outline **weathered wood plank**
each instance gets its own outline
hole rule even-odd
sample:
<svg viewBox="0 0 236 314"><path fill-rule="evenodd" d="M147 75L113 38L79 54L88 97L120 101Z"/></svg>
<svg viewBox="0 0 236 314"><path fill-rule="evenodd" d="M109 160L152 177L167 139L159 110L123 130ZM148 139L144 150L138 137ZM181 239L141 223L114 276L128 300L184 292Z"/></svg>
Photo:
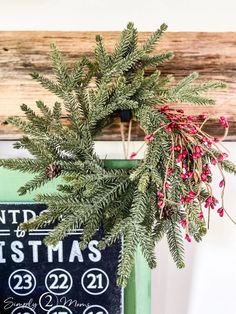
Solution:
<svg viewBox="0 0 236 314"><path fill-rule="evenodd" d="M0 122L4 121L8 115L22 115L19 107L21 103L33 104L38 99L44 100L47 105L53 104L56 98L46 91L30 77L29 73L36 70L51 77L51 67L49 55L49 43L55 42L64 55L69 65L84 54L91 58L95 45L95 32L0 32ZM173 73L177 80L193 71L198 71L200 75L199 81L211 79L220 79L228 84L228 89L214 92L213 96L217 101L217 105L210 108L204 108L204 111L210 111L214 117L225 115L229 118L230 126L229 139L236 138L236 44L236 33L205 33L200 32L192 33L178 32L180 33L168 33L164 36L156 50L160 52L170 50L175 52L175 58L160 68L163 73ZM103 134L99 139L110 140L120 140L118 120L113 125L105 130ZM0 138L19 138L19 132L12 127L0 124ZM106 46L110 51L114 46L116 41L119 36L119 32L99 32L104 36ZM206 126L207 131L215 135L219 135L223 132L217 125L213 118ZM133 139L138 139L144 135L134 123ZM185 107L189 113L197 114L203 111L202 107ZM148 37L149 33L140 33L140 45Z"/></svg>

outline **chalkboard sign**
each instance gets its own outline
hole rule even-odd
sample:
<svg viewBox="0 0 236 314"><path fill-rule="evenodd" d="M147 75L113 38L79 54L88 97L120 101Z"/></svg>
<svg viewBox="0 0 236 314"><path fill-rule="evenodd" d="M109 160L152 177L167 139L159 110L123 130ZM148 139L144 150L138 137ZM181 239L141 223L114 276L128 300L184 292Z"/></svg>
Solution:
<svg viewBox="0 0 236 314"><path fill-rule="evenodd" d="M45 246L42 238L51 231L50 227L25 233L19 229L19 223L28 220L46 209L45 204L31 203L0 203L0 314L41 314L45 313L52 314L123 314L122 296L123 292L116 284L116 277L117 263L121 244L117 243L111 247L100 252L97 247L98 241L101 236L99 232L89 243L87 248L82 251L79 245L79 239L83 231L82 229L73 230L66 238L55 246Z"/></svg>

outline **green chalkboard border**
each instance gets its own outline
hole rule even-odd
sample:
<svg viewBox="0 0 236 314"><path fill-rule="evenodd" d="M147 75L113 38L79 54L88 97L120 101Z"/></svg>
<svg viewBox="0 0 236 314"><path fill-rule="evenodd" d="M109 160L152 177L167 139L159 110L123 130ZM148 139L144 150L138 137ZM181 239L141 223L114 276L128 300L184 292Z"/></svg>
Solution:
<svg viewBox="0 0 236 314"><path fill-rule="evenodd" d="M135 268L132 273L128 284L124 291L124 314L151 314L151 272L147 265L141 252L139 250L136 255L136 259ZM32 178L32 175L27 173L22 173L17 171L13 171L0 168L0 203L16 203L33 202L36 194L45 192L49 193L55 191L60 179L59 178L54 180L38 190L24 196L19 196L17 193L18 188L24 184L24 183Z"/></svg>

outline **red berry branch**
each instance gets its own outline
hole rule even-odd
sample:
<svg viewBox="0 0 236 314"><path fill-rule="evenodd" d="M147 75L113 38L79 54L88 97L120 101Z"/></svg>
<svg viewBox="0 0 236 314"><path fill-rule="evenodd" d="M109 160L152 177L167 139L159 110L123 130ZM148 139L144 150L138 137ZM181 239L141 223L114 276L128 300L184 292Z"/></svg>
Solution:
<svg viewBox="0 0 236 314"><path fill-rule="evenodd" d="M159 111L163 118L158 128L144 137L144 142L138 150L130 154L130 159L134 159L145 146L148 151L148 144L158 139L160 132L164 130L170 137L169 157L165 165L165 172L163 178L163 183L156 192L157 198L157 205L160 210L160 218L162 218L167 203L174 203L169 197L168 191L172 188L170 182L170 177L174 174L179 173L182 182L181 187L182 194L177 204L183 209L185 214L179 223L186 231L185 238L188 242L192 242L189 233L189 220L190 210L189 206L194 203L198 203L199 207L198 219L201 221L205 220L204 213L204 208L208 210L208 228L210 220L210 212L218 205L218 200L214 197L211 185L212 178L211 165L217 166L222 177L219 186L222 190L221 195L221 204L217 211L220 217L223 217L225 212L233 222L233 220L225 210L224 203L225 178L220 164L229 156L219 148L219 145L228 133L229 124L226 117L222 116L219 119L219 125L225 129L223 139L215 138L203 131L203 127L210 118L210 115L206 112L202 112L199 116L187 115L186 116L183 109L171 109L167 104L160 107ZM204 199L201 194L203 187L208 192Z"/></svg>

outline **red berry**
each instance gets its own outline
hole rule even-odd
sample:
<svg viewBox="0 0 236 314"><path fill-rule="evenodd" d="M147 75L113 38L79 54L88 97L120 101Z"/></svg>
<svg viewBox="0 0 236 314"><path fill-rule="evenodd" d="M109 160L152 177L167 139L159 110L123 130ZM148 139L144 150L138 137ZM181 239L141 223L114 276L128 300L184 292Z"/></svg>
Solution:
<svg viewBox="0 0 236 314"><path fill-rule="evenodd" d="M193 191L189 191L189 194L188 192L189 197L194 198L196 198L194 197L198 194L197 193Z"/></svg>
<svg viewBox="0 0 236 314"><path fill-rule="evenodd" d="M199 118L203 120L207 117L208 113L209 112L202 112L199 116Z"/></svg>
<svg viewBox="0 0 236 314"><path fill-rule="evenodd" d="M225 208L221 207L217 210L217 212L221 218L222 217L224 216L224 209Z"/></svg>
<svg viewBox="0 0 236 314"><path fill-rule="evenodd" d="M229 126L229 124L226 117L222 116L219 118L219 122L224 128L228 128Z"/></svg>
<svg viewBox="0 0 236 314"><path fill-rule="evenodd" d="M167 182L165 182L164 187L165 185L165 189L169 189L170 188L170 184Z"/></svg>
<svg viewBox="0 0 236 314"><path fill-rule="evenodd" d="M158 197L163 198L164 196L164 194L162 192L158 191L157 190L156 194Z"/></svg>
<svg viewBox="0 0 236 314"><path fill-rule="evenodd" d="M199 216L198 216L201 221L202 219L203 221L204 217L202 210L199 214Z"/></svg>
<svg viewBox="0 0 236 314"><path fill-rule="evenodd" d="M226 153L220 153L218 156L218 160L220 161L224 161L228 156L228 154Z"/></svg>
<svg viewBox="0 0 236 314"><path fill-rule="evenodd" d="M213 158L212 157L211 162L214 166L215 165L217 164L217 159Z"/></svg>
<svg viewBox="0 0 236 314"><path fill-rule="evenodd" d="M144 140L149 142L154 140L154 138L153 134L150 134L146 135L144 139L146 139Z"/></svg>
<svg viewBox="0 0 236 314"><path fill-rule="evenodd" d="M186 233L185 238L190 244L191 241L191 236L190 238L189 234Z"/></svg>
<svg viewBox="0 0 236 314"><path fill-rule="evenodd" d="M225 186L225 182L224 179L220 181L219 186L221 188Z"/></svg>
<svg viewBox="0 0 236 314"><path fill-rule="evenodd" d="M185 219L181 219L179 223L180 223L183 228L185 228L187 225L187 220Z"/></svg>
<svg viewBox="0 0 236 314"><path fill-rule="evenodd" d="M135 159L133 158L138 154L134 152L133 152L131 153L129 158L131 159Z"/></svg>

